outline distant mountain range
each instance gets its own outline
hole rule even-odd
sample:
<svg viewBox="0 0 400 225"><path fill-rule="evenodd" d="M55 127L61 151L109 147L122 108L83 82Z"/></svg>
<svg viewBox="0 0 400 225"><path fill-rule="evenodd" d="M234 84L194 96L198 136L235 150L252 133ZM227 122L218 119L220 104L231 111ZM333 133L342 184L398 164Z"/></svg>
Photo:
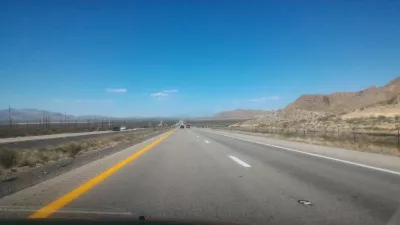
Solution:
<svg viewBox="0 0 400 225"><path fill-rule="evenodd" d="M82 121L87 120L101 120L102 118L106 119L110 118L107 116L95 115L91 115L75 116L67 114L66 115L62 113L36 109L19 109L11 108L11 118L13 122L39 121L43 119L43 117L47 118L51 121L58 122L56 121L73 120L78 120ZM211 117L204 117L204 119L248 119L253 117L263 112L262 110L254 110L236 109L236 110L220 112ZM149 119L160 120L165 120L174 119L171 117L133 117L119 118L113 117L112 120L126 119L133 120ZM0 111L0 121L4 123L9 121L9 109L4 109ZM178 118L184 118L183 116Z"/></svg>
<svg viewBox="0 0 400 225"><path fill-rule="evenodd" d="M50 121L71 120L75 120L80 119L78 120L93 119L101 119L102 117L103 116L95 115L91 115L79 116L79 117L71 115L66 115L62 113L48 111L35 109L17 109L11 108L10 112L11 116L11 120L20 122L31 121L38 121L43 119L43 117L49 118ZM0 121L9 121L9 109L3 109L5 110L0 110Z"/></svg>
<svg viewBox="0 0 400 225"><path fill-rule="evenodd" d="M109 117L108 116L94 115L84 115L80 116L66 115L62 113L36 109L17 109L11 108L11 118L13 122L27 122L25 121L31 122L42 121L43 117L48 118L51 122L55 122L67 120L69 121L74 120L84 121L87 120L101 120L103 117L106 121ZM157 117L111 117L112 120L143 120L141 119L148 120L169 120L175 118ZM0 110L0 122L4 123L9 121L9 109Z"/></svg>
<svg viewBox="0 0 400 225"><path fill-rule="evenodd" d="M270 114L275 118L279 114L287 114L286 117L295 115L296 118L305 119L309 117L322 117L328 114L338 114L349 113L358 110L362 110L372 108L373 110L382 112L390 105L400 105L400 77L398 77L382 87L371 86L370 88L357 92L338 92L326 95L316 94L311 94L303 95L288 105L283 109L276 112L272 112L260 110L238 109L218 113L211 117L193 118L196 119L250 119L261 115L265 120ZM95 115L76 116L36 109L11 109L11 117L13 121L23 122L28 121L37 121L42 120L43 116L48 117L50 121L71 120L101 120L101 118L108 118L107 116ZM161 120L174 118L160 117L129 117L127 118L111 118L114 119L136 119L134 120L148 119ZM0 121L4 122L9 120L9 109L0 110ZM299 114L308 116L301 116Z"/></svg>

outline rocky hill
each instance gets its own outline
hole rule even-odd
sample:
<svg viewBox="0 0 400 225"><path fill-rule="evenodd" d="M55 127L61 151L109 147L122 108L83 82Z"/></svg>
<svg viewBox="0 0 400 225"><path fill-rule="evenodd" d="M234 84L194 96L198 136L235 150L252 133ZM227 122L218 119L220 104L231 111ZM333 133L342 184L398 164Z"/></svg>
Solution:
<svg viewBox="0 0 400 225"><path fill-rule="evenodd" d="M396 103L400 100L400 77L398 77L389 83L389 84L379 88L372 86L370 88L357 92L339 92L326 95L303 95L293 102L284 108L285 111L289 111L297 109L301 109L311 111L316 111L328 113L348 113L361 108L371 107L387 103L391 104Z"/></svg>
<svg viewBox="0 0 400 225"><path fill-rule="evenodd" d="M374 86L358 92L339 92L326 95L302 95L296 100L285 107L284 109L275 111L265 111L246 121L234 125L232 126L245 127L263 126L290 127L331 127L338 127L349 128L355 126L354 122L357 121L357 126L374 129L395 129L400 117L400 76L384 86L378 88Z"/></svg>

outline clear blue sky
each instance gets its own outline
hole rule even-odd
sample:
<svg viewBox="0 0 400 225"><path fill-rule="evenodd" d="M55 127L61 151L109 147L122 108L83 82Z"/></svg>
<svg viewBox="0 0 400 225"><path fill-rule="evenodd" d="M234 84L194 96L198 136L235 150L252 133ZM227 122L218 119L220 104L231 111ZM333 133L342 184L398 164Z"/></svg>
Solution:
<svg viewBox="0 0 400 225"><path fill-rule="evenodd" d="M274 109L283 107L303 93L329 93L339 91L357 91L373 85L381 86L400 75L400 3L396 1L196 1L80 1L36 1L2 0L0 4L0 108L35 108L78 115L91 114L118 116L198 116L209 115L219 111L237 108L262 109Z"/></svg>

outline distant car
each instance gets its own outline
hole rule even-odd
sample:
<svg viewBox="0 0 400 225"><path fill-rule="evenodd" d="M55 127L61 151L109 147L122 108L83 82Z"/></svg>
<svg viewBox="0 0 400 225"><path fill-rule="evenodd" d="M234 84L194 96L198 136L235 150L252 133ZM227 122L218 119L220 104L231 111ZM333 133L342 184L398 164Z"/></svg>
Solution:
<svg viewBox="0 0 400 225"><path fill-rule="evenodd" d="M180 129L184 129L186 127L184 125L180 125Z"/></svg>
<svg viewBox="0 0 400 225"><path fill-rule="evenodd" d="M190 128L190 124L186 124L186 128Z"/></svg>
<svg viewBox="0 0 400 225"><path fill-rule="evenodd" d="M127 127L125 126L116 126L118 127L113 127L113 131L120 131L127 130Z"/></svg>

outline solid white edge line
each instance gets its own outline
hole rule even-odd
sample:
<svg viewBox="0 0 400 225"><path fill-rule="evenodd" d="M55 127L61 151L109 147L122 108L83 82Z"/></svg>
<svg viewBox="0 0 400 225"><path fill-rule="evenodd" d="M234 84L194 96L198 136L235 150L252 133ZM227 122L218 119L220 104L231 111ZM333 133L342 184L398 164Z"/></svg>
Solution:
<svg viewBox="0 0 400 225"><path fill-rule="evenodd" d="M219 135L228 137L236 139L254 143L258 144L263 145L269 146L286 150L312 156L326 159L352 165L379 171L388 173L400 176L400 172L381 168L353 162L345 160L335 158L321 155L318 154L305 152L298 150L284 147L265 143L246 139L242 138L235 137L223 134L211 132L218 135Z"/></svg>
<svg viewBox="0 0 400 225"><path fill-rule="evenodd" d="M243 166L244 167L248 168L252 166L246 163L234 156L230 155L229 156L230 158L237 163Z"/></svg>

